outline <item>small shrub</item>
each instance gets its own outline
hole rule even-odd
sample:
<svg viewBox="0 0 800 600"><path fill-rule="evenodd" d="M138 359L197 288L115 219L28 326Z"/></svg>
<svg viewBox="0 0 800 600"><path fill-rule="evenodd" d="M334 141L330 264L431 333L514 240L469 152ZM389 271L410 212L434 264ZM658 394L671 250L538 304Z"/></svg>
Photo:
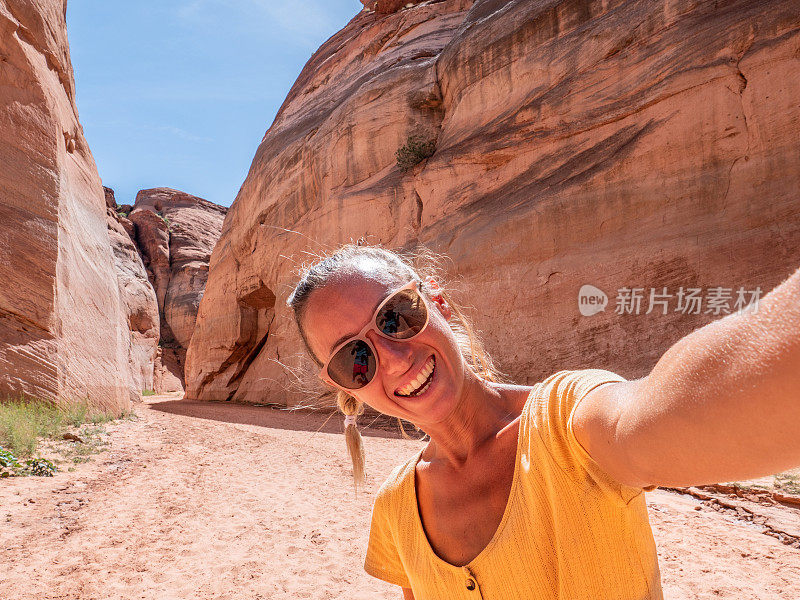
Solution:
<svg viewBox="0 0 800 600"><path fill-rule="evenodd" d="M1 447L0 448L0 478L14 476L18 475L22 468L14 455L9 451Z"/></svg>
<svg viewBox="0 0 800 600"><path fill-rule="evenodd" d="M436 152L436 142L435 138L428 138L422 135L415 134L408 137L406 144L402 146L397 150L396 155L397 164L401 171L406 172Z"/></svg>
<svg viewBox="0 0 800 600"><path fill-rule="evenodd" d="M25 462L27 474L34 476L49 477L53 477L57 469L52 461L42 458L27 459Z"/></svg>
<svg viewBox="0 0 800 600"><path fill-rule="evenodd" d="M144 389L146 390L142 390L142 395L145 396L151 396L155 395L155 391L154 390L150 390Z"/></svg>
<svg viewBox="0 0 800 600"><path fill-rule="evenodd" d="M785 491L791 494L800 494L800 474L781 473L774 476L776 487Z"/></svg>
<svg viewBox="0 0 800 600"><path fill-rule="evenodd" d="M31 456L35 452L39 437L52 437L61 429L65 414L52 404L34 401L23 397L17 401L5 402L0 405L0 444L9 450L14 456Z"/></svg>
<svg viewBox="0 0 800 600"><path fill-rule="evenodd" d="M55 464L49 460L39 457L26 460L21 464L11 452L1 447L0 448L0 478L19 476L35 476L52 477L57 470Z"/></svg>
<svg viewBox="0 0 800 600"><path fill-rule="evenodd" d="M63 411L63 420L65 425L70 426L77 427L86 422L93 417L95 413L90 414L88 403L83 402L70 407L67 411Z"/></svg>
<svg viewBox="0 0 800 600"><path fill-rule="evenodd" d="M119 218L127 218L129 215L129 213L124 211L119 211L118 210L117 215Z"/></svg>
<svg viewBox="0 0 800 600"><path fill-rule="evenodd" d="M60 438L66 427L76 427L88 421L96 423L111 420L116 416L99 411L91 411L86 401L65 407L60 407L48 402L23 397L18 400L4 401L0 402L0 445L18 457L32 457L36 450L39 438Z"/></svg>
<svg viewBox="0 0 800 600"><path fill-rule="evenodd" d="M89 415L85 422L90 423L96 425L106 423L114 420L118 418L123 418L126 413L123 413L117 416L108 413L102 412L94 412Z"/></svg>

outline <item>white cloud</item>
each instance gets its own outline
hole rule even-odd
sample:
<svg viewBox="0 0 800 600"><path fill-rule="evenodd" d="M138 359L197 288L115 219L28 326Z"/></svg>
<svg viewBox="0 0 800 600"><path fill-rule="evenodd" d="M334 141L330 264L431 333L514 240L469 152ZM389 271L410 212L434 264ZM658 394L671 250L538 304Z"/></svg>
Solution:
<svg viewBox="0 0 800 600"><path fill-rule="evenodd" d="M320 2L313 0L297 0L291 3L277 2L270 0L255 0L276 25L285 31L318 38L322 36L328 37L338 30L338 26L331 14L324 9Z"/></svg>
<svg viewBox="0 0 800 600"><path fill-rule="evenodd" d="M155 131L167 133L184 140L195 142L208 142L213 141L212 138L195 135L183 129L173 126L161 125L163 126L146 126L146 128Z"/></svg>
<svg viewBox="0 0 800 600"><path fill-rule="evenodd" d="M320 42L334 34L344 24L338 22L325 3L320 0L296 0L292 2L273 0L189 0L180 4L177 9L177 14L180 19L194 25L211 25L219 23L222 18L229 24L240 23L248 29L256 29L267 35L285 33L291 39L304 46L318 46Z"/></svg>
<svg viewBox="0 0 800 600"><path fill-rule="evenodd" d="M169 125L143 124L130 119L118 118L111 119L94 119L91 124L93 128L98 128L112 130L119 130L134 131L152 133L163 135L164 134L191 142L210 142L215 140L210 137L196 135L184 129L175 126Z"/></svg>

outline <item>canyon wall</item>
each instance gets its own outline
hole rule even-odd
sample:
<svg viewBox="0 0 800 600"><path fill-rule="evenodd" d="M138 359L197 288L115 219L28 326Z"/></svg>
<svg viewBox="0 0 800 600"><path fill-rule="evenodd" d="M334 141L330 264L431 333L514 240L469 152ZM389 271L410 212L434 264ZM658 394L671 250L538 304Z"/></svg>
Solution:
<svg viewBox="0 0 800 600"><path fill-rule="evenodd" d="M130 401L139 399L143 390L172 391L183 390L183 364L207 276L209 259L227 209L169 187L140 191L134 206L117 205L113 190L103 187L78 119L65 22L66 2L49 0L0 0L0 241L0 394L0 398L29 396L67 404L88 399L93 406L115 412L128 407Z"/></svg>
<svg viewBox="0 0 800 600"><path fill-rule="evenodd" d="M113 254L107 226L104 193L96 167L79 123L65 21L66 3L62 0L0 0L0 225L0 398L26 396L66 403L87 400L94 406L114 413L129 407L132 386L128 369L129 333L120 298Z"/></svg>
<svg viewBox="0 0 800 600"><path fill-rule="evenodd" d="M167 188L154 188L139 191L128 217L133 225L134 232L132 236L140 251L157 299L157 311L161 315L160 352L156 367L156 391L168 391L183 389L185 355L194 330L198 308L206 283L211 252L220 235L227 208L178 190Z"/></svg>
<svg viewBox="0 0 800 600"><path fill-rule="evenodd" d="M109 188L104 188L107 208L107 221L110 240L113 253L121 305L129 333L128 342L128 370L130 374L130 388L134 397L138 398L143 390L155 390L154 370L160 355L159 341L160 337L159 311L155 292L150 282L138 249L135 243L135 226L119 209L115 201L114 192Z"/></svg>
<svg viewBox="0 0 800 600"><path fill-rule="evenodd" d="M561 368L603 367L633 378L645 374L672 342L719 315L714 312L677 310L678 291L718 288L737 290L771 289L800 264L800 103L800 4L793 0L711 2L699 0L445 0L417 3L409 8L372 2L310 58L260 144L247 177L229 213L211 259L210 275L187 356L187 393L191 398L292 404L309 399L301 345L285 303L302 262L359 237L397 249L422 245L447 254L454 294L466 302L497 363L516 382L530 384ZM622 287L672 293L668 310L618 312L614 305ZM406 172L397 168L396 152L413 134L436 142L435 153ZM606 311L582 317L577 296L583 284L592 284L610 296Z"/></svg>

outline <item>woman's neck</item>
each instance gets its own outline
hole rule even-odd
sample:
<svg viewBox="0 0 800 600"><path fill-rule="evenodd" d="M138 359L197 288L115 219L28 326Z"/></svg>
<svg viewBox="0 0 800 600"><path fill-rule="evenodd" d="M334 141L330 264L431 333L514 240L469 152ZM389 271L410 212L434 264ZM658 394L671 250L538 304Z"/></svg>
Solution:
<svg viewBox="0 0 800 600"><path fill-rule="evenodd" d="M530 387L494 383L480 378L472 372L467 373L457 406L445 419L438 423L426 424L420 427L431 437L431 442L423 455L426 460L436 461L440 460L445 461L455 468L463 466L475 452L494 440L503 429L510 425L520 414Z"/></svg>

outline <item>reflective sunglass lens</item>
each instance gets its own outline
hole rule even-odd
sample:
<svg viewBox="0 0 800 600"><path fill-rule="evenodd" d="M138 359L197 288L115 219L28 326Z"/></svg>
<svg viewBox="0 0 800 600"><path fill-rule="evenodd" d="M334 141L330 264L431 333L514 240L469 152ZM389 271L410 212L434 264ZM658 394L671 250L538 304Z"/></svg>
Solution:
<svg viewBox="0 0 800 600"><path fill-rule="evenodd" d="M405 290L395 294L383 307L376 319L376 325L383 334L398 339L407 339L419 333L427 321L427 308L420 295L413 290Z"/></svg>
<svg viewBox="0 0 800 600"><path fill-rule="evenodd" d="M354 340L344 346L332 357L327 369L328 374L335 383L347 389L358 389L365 386L374 376L376 368L375 357L369 345L361 340Z"/></svg>

